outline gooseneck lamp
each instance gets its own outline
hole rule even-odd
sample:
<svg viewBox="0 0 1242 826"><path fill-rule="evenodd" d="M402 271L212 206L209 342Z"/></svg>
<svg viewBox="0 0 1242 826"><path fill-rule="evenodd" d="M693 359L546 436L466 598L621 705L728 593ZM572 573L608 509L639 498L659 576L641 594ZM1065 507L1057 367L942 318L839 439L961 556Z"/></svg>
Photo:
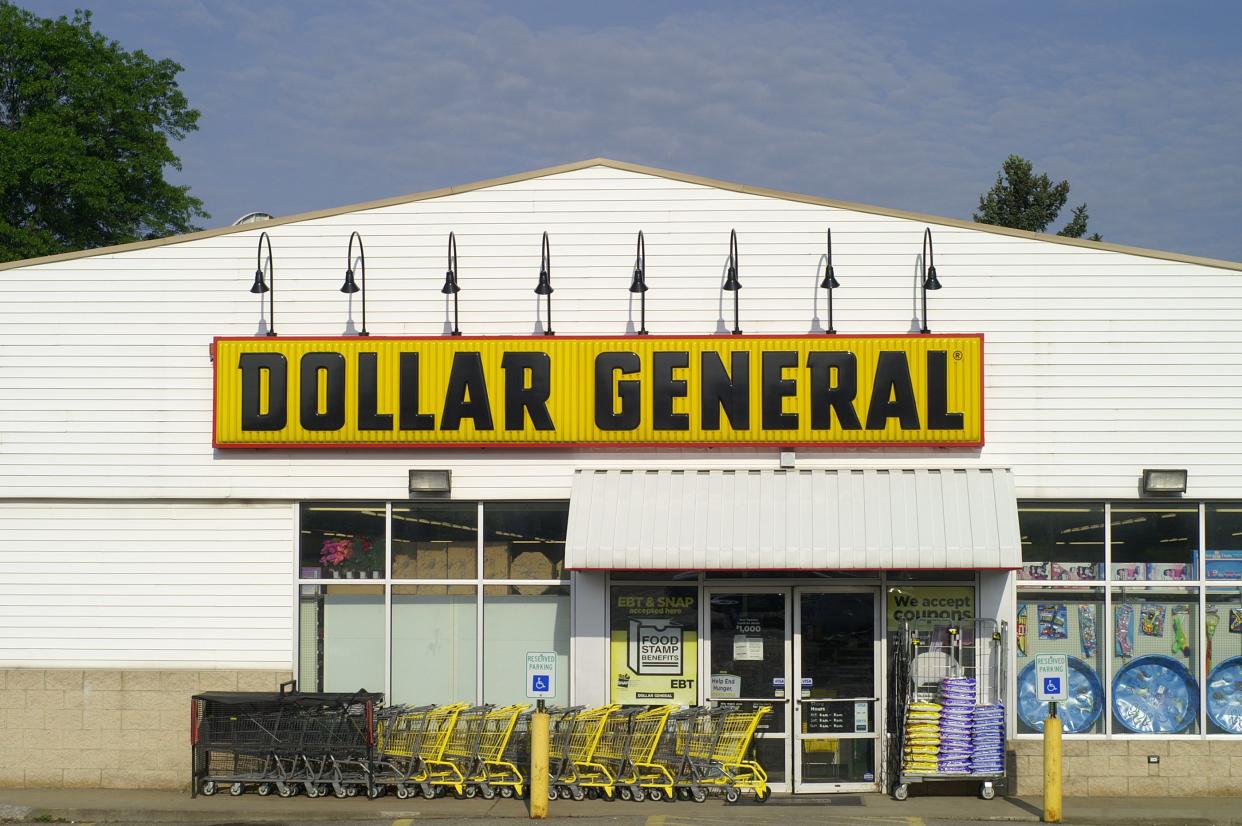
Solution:
<svg viewBox="0 0 1242 826"><path fill-rule="evenodd" d="M265 231L260 234L256 256L256 263L255 280L249 291L254 294L269 293L268 327L266 336L276 336L274 328L274 266L269 235ZM266 241L267 251L267 271L271 279L271 287L264 281L263 250Z"/></svg>
<svg viewBox="0 0 1242 826"><path fill-rule="evenodd" d="M349 245L347 253L347 265L344 283L339 291L346 294L353 294L361 291L361 330L357 335L364 336L370 335L366 329L365 264L365 254L361 237L358 231L353 231L349 239ZM361 277L362 283L361 290L355 281L352 267L354 238L357 238L359 251L359 260L361 267Z"/></svg>
<svg viewBox="0 0 1242 826"><path fill-rule="evenodd" d="M925 229L923 243L923 253L922 257L923 277L921 293L922 299L922 322L921 333L926 334L930 332L927 322L927 291L933 291L941 289L934 264L934 253L930 229L929 227Z"/></svg>
<svg viewBox="0 0 1242 826"><path fill-rule="evenodd" d="M550 249L548 233L545 231L542 237L541 266L538 283L534 291L538 295L547 296L547 324L543 335L554 335L551 318L551 297L553 290L550 281Z"/></svg>
<svg viewBox="0 0 1242 826"><path fill-rule="evenodd" d="M460 290L457 278L457 250L454 232L450 232L448 239L447 268L445 282L441 290L444 295L453 295L453 329L450 335L457 336L461 335L458 322L458 294Z"/></svg>
<svg viewBox="0 0 1242 826"><path fill-rule="evenodd" d="M645 282L645 244L643 232L639 230L637 238L637 244L636 259L632 282L629 288L629 292L638 294L640 298L640 328L637 334L642 335L648 335L645 325L645 294L648 288Z"/></svg>
<svg viewBox="0 0 1242 826"><path fill-rule="evenodd" d="M827 290L827 302L828 324L825 334L836 334L833 322L833 289L841 286L835 276L832 260L832 239L831 228L827 229L827 262L825 267L824 276L820 286Z"/></svg>
<svg viewBox="0 0 1242 826"><path fill-rule="evenodd" d="M734 323L732 335L741 335L739 319L739 293L741 286L738 277L738 255L736 231L731 229L727 276L723 288L726 291L732 292L734 297Z"/></svg>

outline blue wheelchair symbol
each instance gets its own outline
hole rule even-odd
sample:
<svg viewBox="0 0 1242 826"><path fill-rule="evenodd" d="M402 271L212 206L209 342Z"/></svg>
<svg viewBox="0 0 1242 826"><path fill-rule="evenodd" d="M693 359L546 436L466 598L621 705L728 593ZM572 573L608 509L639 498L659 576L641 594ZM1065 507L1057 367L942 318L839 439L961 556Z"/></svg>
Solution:
<svg viewBox="0 0 1242 826"><path fill-rule="evenodd" d="M532 675L532 691L537 692L545 692L550 690L550 679L549 675L543 674Z"/></svg>
<svg viewBox="0 0 1242 826"><path fill-rule="evenodd" d="M1044 693L1050 695L1061 694L1061 677L1046 677L1044 680Z"/></svg>

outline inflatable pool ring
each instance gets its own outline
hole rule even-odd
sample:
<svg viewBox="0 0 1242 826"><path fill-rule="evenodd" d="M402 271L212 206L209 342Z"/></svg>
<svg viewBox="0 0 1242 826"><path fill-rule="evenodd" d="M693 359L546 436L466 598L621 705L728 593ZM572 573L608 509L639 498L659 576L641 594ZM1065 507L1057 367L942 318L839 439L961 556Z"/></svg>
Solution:
<svg viewBox="0 0 1242 826"><path fill-rule="evenodd" d="M1063 730L1067 733L1079 733L1089 731L1100 717L1104 707L1104 694L1102 684L1092 667L1079 658L1068 656L1069 680L1067 700L1058 704L1058 715L1062 720ZM1049 702L1037 700L1037 683L1035 673L1035 663L1031 662L1019 673L1017 712L1021 722L1029 728L1042 733L1045 719L1048 715Z"/></svg>
<svg viewBox="0 0 1242 826"><path fill-rule="evenodd" d="M1113 679L1113 714L1118 723L1132 733L1180 733L1194 724L1198 710L1198 685L1181 662L1166 655L1146 655L1132 660L1119 670Z"/></svg>

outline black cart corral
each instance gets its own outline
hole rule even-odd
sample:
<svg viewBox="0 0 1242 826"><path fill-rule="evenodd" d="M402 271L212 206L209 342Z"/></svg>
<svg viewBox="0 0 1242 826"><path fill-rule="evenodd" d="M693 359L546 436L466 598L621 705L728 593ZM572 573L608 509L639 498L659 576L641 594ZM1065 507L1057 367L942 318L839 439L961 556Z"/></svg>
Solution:
<svg viewBox="0 0 1242 826"><path fill-rule="evenodd" d="M906 625L900 632L892 648L891 672L894 690L893 714L890 726L888 766L893 798L905 801L911 783L978 781L980 795L985 799L993 799L997 785L1005 780L1005 757L1004 720L1007 650L1007 625L990 619L965 619L958 622L917 622ZM979 771L973 769L944 771L942 761L933 770L919 760L930 761L930 757L912 757L909 751L919 751L912 743L911 730L927 729L930 724L918 718L935 712L920 713L915 704L940 703L944 682L952 678L974 680L976 711L979 706L1000 707L1000 760Z"/></svg>
<svg viewBox="0 0 1242 826"><path fill-rule="evenodd" d="M191 704L192 794L210 795L225 787L236 797L250 789L263 796L275 791L284 798L301 792L312 798L331 793L341 798L371 791L375 708L381 704L383 695L364 691L349 693L307 693L294 690L294 683L286 683L279 692L210 692L194 696Z"/></svg>

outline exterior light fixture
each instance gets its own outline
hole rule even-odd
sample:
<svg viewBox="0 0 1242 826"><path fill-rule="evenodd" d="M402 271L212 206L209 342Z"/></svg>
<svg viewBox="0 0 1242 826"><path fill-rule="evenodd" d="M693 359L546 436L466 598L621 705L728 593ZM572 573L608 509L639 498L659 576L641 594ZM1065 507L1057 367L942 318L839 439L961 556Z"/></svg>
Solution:
<svg viewBox="0 0 1242 826"><path fill-rule="evenodd" d="M460 290L457 279L457 251L454 231L450 232L448 240L448 258L445 282L441 290L444 295L453 295L453 329L450 335L457 336L461 335L458 322L458 294Z"/></svg>
<svg viewBox="0 0 1242 826"><path fill-rule="evenodd" d="M629 292L638 294L640 298L640 324L639 335L648 335L645 325L645 294L648 290L645 280L645 244L643 232L639 230L637 238L637 244L636 259L632 282L629 288Z"/></svg>
<svg viewBox="0 0 1242 826"><path fill-rule="evenodd" d="M825 267L824 276L820 286L827 291L828 325L825 334L836 334L833 322L833 289L841 286L835 276L832 260L832 239L831 228L827 229L827 262Z"/></svg>
<svg viewBox="0 0 1242 826"><path fill-rule="evenodd" d="M736 231L731 229L727 276L723 287L725 291L732 292L734 296L734 323L732 334L737 336L742 333L739 322L739 293L741 286L738 276L738 256Z"/></svg>
<svg viewBox="0 0 1242 826"><path fill-rule="evenodd" d="M934 253L930 229L929 227L925 229L923 243L923 253L922 257L923 277L921 288L922 304L921 333L926 334L930 332L927 322L927 291L933 291L941 289L941 285L937 278L936 270L934 266Z"/></svg>
<svg viewBox="0 0 1242 826"><path fill-rule="evenodd" d="M1184 469L1143 469L1142 474L1141 490L1144 495L1156 495L1163 496L1184 494L1187 490L1188 471Z"/></svg>
<svg viewBox="0 0 1242 826"><path fill-rule="evenodd" d="M347 253L347 265L344 283L339 291L346 294L361 292L362 320L361 331L357 334L364 337L369 335L366 329L365 266L365 256L362 239L358 231L353 231L349 239L349 245ZM355 237L358 241L359 253L359 259L361 266L362 285L361 290L355 281L352 267L353 257L352 253Z"/></svg>
<svg viewBox="0 0 1242 826"><path fill-rule="evenodd" d="M543 334L549 336L554 335L551 319L551 297L553 290L550 281L550 248L548 232L544 231L542 238L541 265L538 283L534 291L538 295L547 296L547 325Z"/></svg>
<svg viewBox="0 0 1242 826"><path fill-rule="evenodd" d="M260 234L256 256L256 263L255 280L249 291L254 294L269 293L269 303L267 336L276 336L274 329L274 266L269 235L265 231ZM267 249L267 271L271 279L271 286L264 282L263 249L265 242Z"/></svg>
<svg viewBox="0 0 1242 826"><path fill-rule="evenodd" d="M422 494L448 494L451 489L451 469L439 469L437 470L409 470L409 492L412 497Z"/></svg>

